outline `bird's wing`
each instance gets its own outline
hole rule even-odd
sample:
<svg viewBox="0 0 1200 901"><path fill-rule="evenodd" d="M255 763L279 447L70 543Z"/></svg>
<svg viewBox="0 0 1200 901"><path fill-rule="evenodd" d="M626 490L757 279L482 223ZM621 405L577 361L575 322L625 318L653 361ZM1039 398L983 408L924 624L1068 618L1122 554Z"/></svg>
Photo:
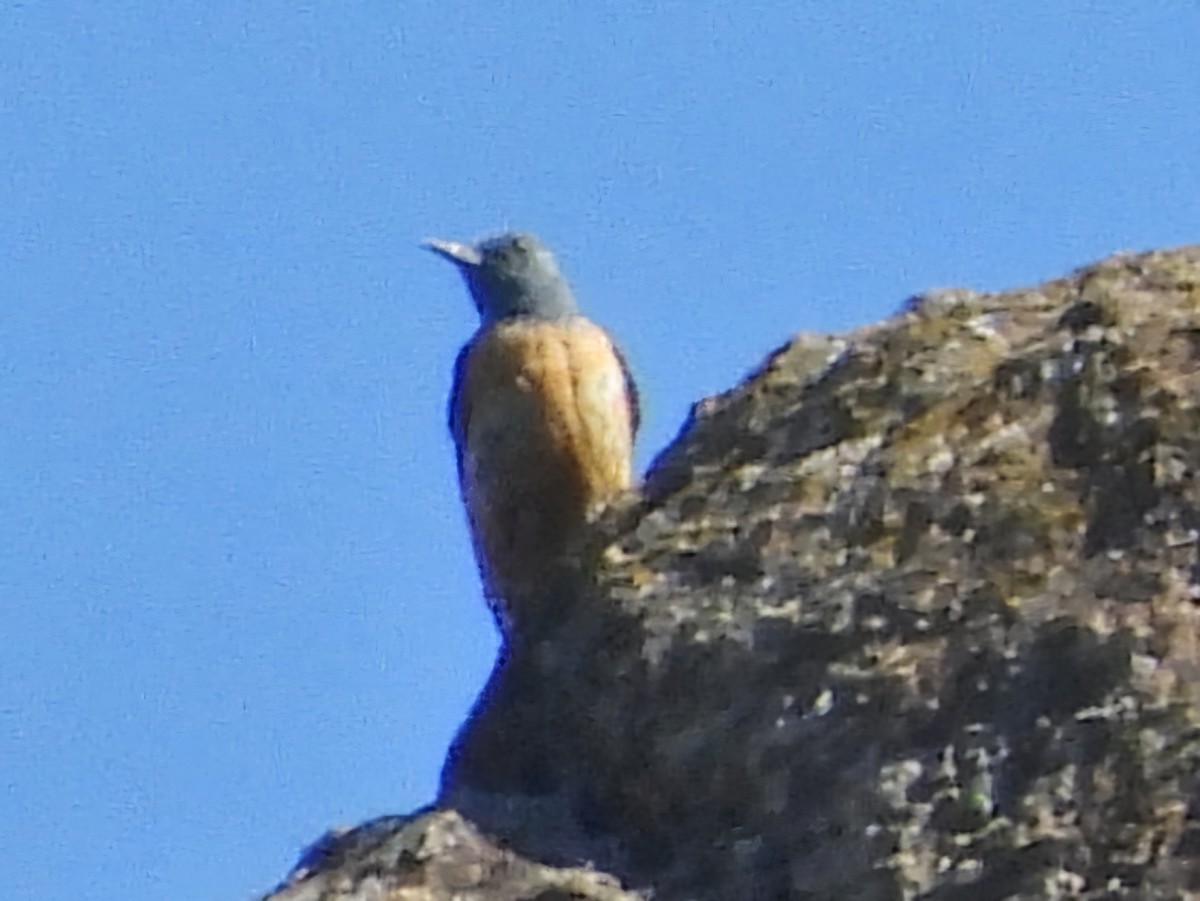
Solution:
<svg viewBox="0 0 1200 901"><path fill-rule="evenodd" d="M463 473L463 460L469 416L469 400L466 390L467 373L469 358L474 342L467 343L459 352L455 361L452 388L447 412L448 426L455 446L457 470L461 481Z"/></svg>
<svg viewBox="0 0 1200 901"><path fill-rule="evenodd" d="M625 391L628 402L630 418L631 434L635 438L640 425L641 415L640 395L627 360L615 342L612 344L614 354L620 366L625 382Z"/></svg>

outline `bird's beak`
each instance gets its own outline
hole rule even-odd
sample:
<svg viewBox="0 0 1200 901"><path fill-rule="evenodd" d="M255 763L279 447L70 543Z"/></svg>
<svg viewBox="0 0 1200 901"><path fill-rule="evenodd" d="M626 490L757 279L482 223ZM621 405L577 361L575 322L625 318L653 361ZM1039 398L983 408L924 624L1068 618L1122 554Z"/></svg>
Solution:
<svg viewBox="0 0 1200 901"><path fill-rule="evenodd" d="M474 246L460 242L437 239L427 239L420 245L459 266L473 267L482 264L482 256Z"/></svg>

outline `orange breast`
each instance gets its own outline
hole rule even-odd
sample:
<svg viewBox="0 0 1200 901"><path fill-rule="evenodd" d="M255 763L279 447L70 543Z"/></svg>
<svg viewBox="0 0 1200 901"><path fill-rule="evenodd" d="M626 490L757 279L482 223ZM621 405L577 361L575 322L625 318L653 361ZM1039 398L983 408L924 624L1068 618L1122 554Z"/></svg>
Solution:
<svg viewBox="0 0 1200 901"><path fill-rule="evenodd" d="M497 324L473 338L455 394L461 484L480 567L491 595L517 602L513 596L535 591L584 526L591 510L630 486L632 479L632 422L624 372L607 333L581 316L562 322L514 320Z"/></svg>

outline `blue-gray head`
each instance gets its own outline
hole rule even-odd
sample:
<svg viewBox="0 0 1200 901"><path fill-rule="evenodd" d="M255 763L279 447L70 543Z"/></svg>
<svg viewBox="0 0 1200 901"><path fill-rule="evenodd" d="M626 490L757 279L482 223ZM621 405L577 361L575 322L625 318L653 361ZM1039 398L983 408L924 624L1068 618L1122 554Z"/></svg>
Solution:
<svg viewBox="0 0 1200 901"><path fill-rule="evenodd" d="M465 279L481 319L486 322L519 316L530 316L553 319L576 314L577 307L573 294L551 251L531 234L507 233L474 245L452 241L428 240L423 245L458 266Z"/></svg>

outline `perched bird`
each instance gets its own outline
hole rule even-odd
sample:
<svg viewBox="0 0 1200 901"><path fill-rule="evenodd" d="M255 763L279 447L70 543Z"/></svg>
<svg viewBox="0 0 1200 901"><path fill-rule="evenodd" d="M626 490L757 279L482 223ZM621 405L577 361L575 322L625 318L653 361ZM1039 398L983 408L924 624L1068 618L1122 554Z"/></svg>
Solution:
<svg viewBox="0 0 1200 901"><path fill-rule="evenodd" d="M639 421L638 395L624 359L607 332L580 314L573 294L551 251L530 234L508 233L475 245L443 240L428 240L425 246L458 266L480 316L480 326L458 355L449 407L449 426L455 444L460 485L485 594L506 640L520 621L542 615L557 572L575 549L592 513L632 484L632 448Z"/></svg>

